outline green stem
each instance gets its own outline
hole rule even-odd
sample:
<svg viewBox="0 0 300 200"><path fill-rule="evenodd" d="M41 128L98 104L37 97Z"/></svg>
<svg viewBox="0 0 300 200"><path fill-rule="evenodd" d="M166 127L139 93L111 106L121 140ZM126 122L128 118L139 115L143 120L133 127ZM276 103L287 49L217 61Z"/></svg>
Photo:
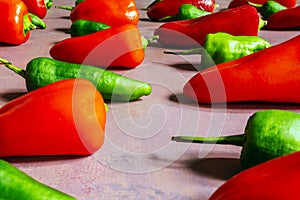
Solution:
<svg viewBox="0 0 300 200"><path fill-rule="evenodd" d="M261 4L256 4L249 1L248 0L248 4L257 8L262 8L264 6Z"/></svg>
<svg viewBox="0 0 300 200"><path fill-rule="evenodd" d="M190 49L177 52L168 51L164 51L165 54L182 55L187 55L198 54L202 54L204 49L205 48L192 48L194 49Z"/></svg>
<svg viewBox="0 0 300 200"><path fill-rule="evenodd" d="M71 11L75 8L71 6L55 6L55 8L57 8Z"/></svg>
<svg viewBox="0 0 300 200"><path fill-rule="evenodd" d="M175 18L176 14L175 16L167 16L160 19L157 21L163 21L176 19L176 16Z"/></svg>
<svg viewBox="0 0 300 200"><path fill-rule="evenodd" d="M52 0L44 0L44 2L46 6L47 9L50 9L51 8L53 4Z"/></svg>
<svg viewBox="0 0 300 200"><path fill-rule="evenodd" d="M228 136L214 137L202 137L184 136L176 136L172 137L172 141L181 142L195 143L212 144L226 144L238 146L243 146L244 136L244 134L241 134L237 135Z"/></svg>
<svg viewBox="0 0 300 200"><path fill-rule="evenodd" d="M24 26L23 31L24 35L26 36L28 32L36 28L36 26L32 23L30 19L29 14L25 14L23 17L23 24L24 22L23 28Z"/></svg>
<svg viewBox="0 0 300 200"><path fill-rule="evenodd" d="M141 36L142 43L142 47L145 49L146 49L148 45L159 38L159 36L155 35L155 36L148 38L148 39L143 36Z"/></svg>
<svg viewBox="0 0 300 200"><path fill-rule="evenodd" d="M35 15L31 13L29 13L29 15L31 18L33 24L38 27L44 29L46 28L46 24L45 23L42 19Z"/></svg>
<svg viewBox="0 0 300 200"><path fill-rule="evenodd" d="M262 19L262 18L259 17L259 25L258 29L261 30L267 23L267 21Z"/></svg>
<svg viewBox="0 0 300 200"><path fill-rule="evenodd" d="M25 73L27 72L23 69L16 66L12 65L12 63L3 58L0 58L0 62L3 64L9 69L13 71L18 74L24 78L25 78Z"/></svg>

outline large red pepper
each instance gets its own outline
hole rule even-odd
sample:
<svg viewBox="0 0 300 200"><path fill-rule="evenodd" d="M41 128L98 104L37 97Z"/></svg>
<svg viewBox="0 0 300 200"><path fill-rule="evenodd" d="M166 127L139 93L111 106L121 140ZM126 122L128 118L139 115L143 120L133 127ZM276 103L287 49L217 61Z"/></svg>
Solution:
<svg viewBox="0 0 300 200"><path fill-rule="evenodd" d="M29 16L27 8L24 2L20 0L0 0L0 11L1 9L0 16L0 42L16 45L19 45L27 41L30 36L30 30L34 29L35 27L31 22L31 20Z"/></svg>
<svg viewBox="0 0 300 200"><path fill-rule="evenodd" d="M267 25L264 27L267 29L287 29L300 27L300 6L298 6L296 7L287 9L279 11L270 16L267 20Z"/></svg>
<svg viewBox="0 0 300 200"><path fill-rule="evenodd" d="M52 5L51 1L47 0L22 0L26 5L28 9L29 12L36 15L40 18L44 18L45 17L47 13L47 9Z"/></svg>
<svg viewBox="0 0 300 200"><path fill-rule="evenodd" d="M92 83L84 79L69 79L56 82L26 94L12 101L0 108L0 147L1 145L0 157L15 156L60 155L90 155L100 148L103 143L106 117L106 113L103 100L101 95L96 89Z"/></svg>
<svg viewBox="0 0 300 200"><path fill-rule="evenodd" d="M70 38L64 40L54 45L50 50L50 54L54 59L72 63L85 64L93 65L103 67L123 67L132 68L137 66L142 63L145 56L141 41L141 37L139 29L134 25L129 24L122 26L117 26L106 29L98 32L83 36Z"/></svg>
<svg viewBox="0 0 300 200"><path fill-rule="evenodd" d="M100 22L112 26L117 26L127 24L132 24L137 25L139 20L139 14L134 0L124 0L120 1L116 0L105 1L91 0L85 0L77 5L70 13L70 18L72 22L82 19L87 20Z"/></svg>
<svg viewBox="0 0 300 200"><path fill-rule="evenodd" d="M300 53L300 35L299 35L287 41L241 58L214 66L201 71L189 80L185 85L182 92L187 96L199 102L204 103L239 102L246 101L288 102L300 103L300 96L294 91L300 91L300 61L299 57Z"/></svg>
<svg viewBox="0 0 300 200"><path fill-rule="evenodd" d="M260 5L262 5L268 1L269 0L233 0L228 4L228 8L232 8L244 5L249 4L249 2ZM297 0L275 0L275 1L288 8L291 8L296 6L297 2Z"/></svg>
<svg viewBox="0 0 300 200"><path fill-rule="evenodd" d="M218 12L205 16L190 20L185 20L168 22L162 25L157 29L156 29L154 34L159 36L158 42L165 45L170 46L184 48L188 48L203 45L207 34L211 33L222 32L226 32L233 35L245 35L254 36L258 35L259 27L259 23L260 19L257 10L253 7L249 5L239 7L225 10Z"/></svg>
<svg viewBox="0 0 300 200"><path fill-rule="evenodd" d="M160 0L162 1L157 1L150 5L147 9L147 15L150 19L154 21L158 21L163 18L168 16L172 16L176 14L177 14L179 9L182 4L191 4L201 9L210 12L214 12L215 2L214 0L175 0L177 1L171 0Z"/></svg>
<svg viewBox="0 0 300 200"><path fill-rule="evenodd" d="M212 195L208 200L253 200L255 199L260 200L264 199L267 200L280 200L287 199L291 200L299 198L299 188L300 170L299 172L300 164L300 152L289 154L263 163L249 169L243 171L237 174L228 180L219 187Z"/></svg>

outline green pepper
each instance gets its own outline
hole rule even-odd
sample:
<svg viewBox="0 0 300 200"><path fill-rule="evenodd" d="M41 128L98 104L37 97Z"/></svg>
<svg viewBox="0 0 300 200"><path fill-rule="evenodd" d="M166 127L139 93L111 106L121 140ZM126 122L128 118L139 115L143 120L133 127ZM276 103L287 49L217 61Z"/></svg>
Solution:
<svg viewBox="0 0 300 200"><path fill-rule="evenodd" d="M234 36L230 34L221 32L216 33L208 34L204 43L203 48L197 48L186 50L179 52L173 52L165 51L166 54L188 55L191 54L201 54L201 67L206 68L218 64L236 59L253 53L271 46L269 42L260 37L256 36Z"/></svg>
<svg viewBox="0 0 300 200"><path fill-rule="evenodd" d="M86 20L76 20L78 21L73 22L70 29L70 33L72 37L82 36L85 35L93 33L99 31L109 28L110 28L110 26L103 23L94 21Z"/></svg>
<svg viewBox="0 0 300 200"><path fill-rule="evenodd" d="M26 66L26 72L24 69L17 67L13 65L8 61L2 58L0 60L5 66L18 74L24 78L25 78L27 90L31 91L60 80L72 78L84 78L92 82L96 87L102 95L105 100L124 101L130 101L135 100L143 96L148 95L152 92L152 88L150 84L140 81L136 80L96 67L88 65L83 65L64 62L44 57L33 58Z"/></svg>
<svg viewBox="0 0 300 200"><path fill-rule="evenodd" d="M203 137L181 136L173 137L172 140L180 142L208 143L213 144L229 144L243 147L241 151L240 160L242 168L248 168L271 159L288 154L293 152L300 151L300 114L293 112L281 110L263 110L255 113L250 117L247 123L244 134L207 138Z"/></svg>
<svg viewBox="0 0 300 200"><path fill-rule="evenodd" d="M70 33L72 37L82 36L100 31L112 27L110 26L100 22L87 20L78 20L74 22L73 22L70 29ZM151 43L159 38L157 37L159 36L153 36L147 39L143 36L141 36L142 44L142 45L145 50L149 43Z"/></svg>
<svg viewBox="0 0 300 200"><path fill-rule="evenodd" d="M260 14L261 14L264 19L267 19L272 15L277 12L288 8L275 1L268 1L266 2L265 2L261 8Z"/></svg>
<svg viewBox="0 0 300 200"><path fill-rule="evenodd" d="M178 13L176 15L172 16L167 16L159 20L159 21L174 20L181 20L192 19L200 17L211 14L211 12L208 12L204 10L202 10L191 4L182 4L179 8Z"/></svg>
<svg viewBox="0 0 300 200"><path fill-rule="evenodd" d="M33 24L37 27L42 28L40 29L44 29L46 28L46 24L45 23L42 19L35 15L31 13L29 13L29 15L31 19L32 24Z"/></svg>
<svg viewBox="0 0 300 200"><path fill-rule="evenodd" d="M206 67L240 58L271 46L269 42L260 37L256 36L234 36L228 33L218 32L220 33L208 34L206 40L203 47L206 51L205 55L201 57L201 62L202 66Z"/></svg>
<svg viewBox="0 0 300 200"><path fill-rule="evenodd" d="M75 200L76 198L62 192L44 184L39 182L20 170L4 160L0 160L0 200L39 200L43 199L68 200Z"/></svg>

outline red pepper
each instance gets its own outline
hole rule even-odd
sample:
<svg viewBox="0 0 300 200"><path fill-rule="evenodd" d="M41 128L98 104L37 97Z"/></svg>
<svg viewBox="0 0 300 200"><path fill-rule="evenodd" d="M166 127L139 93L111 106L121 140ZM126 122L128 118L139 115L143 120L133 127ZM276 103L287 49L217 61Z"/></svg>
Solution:
<svg viewBox="0 0 300 200"><path fill-rule="evenodd" d="M103 100L101 95L96 89L92 83L84 79L69 79L67 80L59 81L46 86L26 94L12 101L0 108L0 147L1 145L0 157L15 156L59 155L90 155L100 148L103 143L106 117L106 113Z"/></svg>
<svg viewBox="0 0 300 200"><path fill-rule="evenodd" d="M19 0L0 0L0 11L1 9L0 16L0 42L16 45L19 45L25 42L29 39L30 35L30 30L34 29L35 27L31 22L31 20L29 16L27 8L23 1Z"/></svg>
<svg viewBox="0 0 300 200"><path fill-rule="evenodd" d="M300 164L300 152L289 154L263 163L249 169L243 171L237 174L228 180L217 189L208 200L252 200L256 199L261 200L261 199L278 200L288 199L290 200L299 198L299 194L298 190L299 188L300 170L299 172Z"/></svg>
<svg viewBox="0 0 300 200"><path fill-rule="evenodd" d="M267 20L267 25L264 27L267 29L287 29L300 27L300 6L298 6L296 7L287 9L279 11L270 16Z"/></svg>
<svg viewBox="0 0 300 200"><path fill-rule="evenodd" d="M48 10L45 0L23 0L23 1L26 5L28 9L29 12L36 15L40 18L44 18L45 17L47 13L47 8Z"/></svg>
<svg viewBox="0 0 300 200"><path fill-rule="evenodd" d="M222 32L226 32L233 35L239 35L258 36L259 24L260 19L257 10L253 7L249 5L239 7L225 10L218 12L205 16L190 20L185 20L168 22L162 25L157 29L156 29L154 34L159 36L158 42L162 44L175 47L186 48L195 47L201 45L203 45L207 34L211 33Z"/></svg>
<svg viewBox="0 0 300 200"><path fill-rule="evenodd" d="M72 63L82 64L86 64L104 67L123 67L132 68L137 66L142 63L144 56L144 50L142 46L141 37L139 30L135 25L128 24L123 26L117 26L113 27L94 33L88 35L70 38L64 40L54 45L50 50L50 54L54 59Z"/></svg>
<svg viewBox="0 0 300 200"><path fill-rule="evenodd" d="M187 96L199 102L204 103L238 102L243 101L256 101L279 102L289 102L300 103L300 97L295 91L300 91L300 61L299 57L300 53L300 35L287 41L262 50L241 58L214 66L201 71L189 80L185 85L182 92Z"/></svg>
<svg viewBox="0 0 300 200"><path fill-rule="evenodd" d="M210 12L214 12L215 2L214 0L175 0L177 1L171 0L160 0L162 1L157 1L150 5L147 9L147 15L150 19L154 21L158 21L163 18L168 16L172 16L177 14L179 9L182 4L191 4L201 9Z"/></svg>
<svg viewBox="0 0 300 200"><path fill-rule="evenodd" d="M248 2L250 2L256 4L263 5L267 1L269 0L248 0L250 1L246 0L233 0L229 3L228 8L232 8L244 5L249 4ZM275 1L288 8L291 8L296 6L297 2L297 0L275 0Z"/></svg>
<svg viewBox="0 0 300 200"><path fill-rule="evenodd" d="M87 20L100 22L112 26L117 26L127 24L132 24L137 25L139 20L139 14L134 0L124 0L120 1L114 0L107 1L89 0L85 0L77 5L70 13L70 18L72 22L82 19Z"/></svg>

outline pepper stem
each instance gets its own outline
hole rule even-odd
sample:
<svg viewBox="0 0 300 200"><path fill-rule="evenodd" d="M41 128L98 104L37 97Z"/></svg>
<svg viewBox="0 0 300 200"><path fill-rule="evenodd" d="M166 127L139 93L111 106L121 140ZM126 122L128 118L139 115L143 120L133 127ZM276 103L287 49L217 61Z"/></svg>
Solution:
<svg viewBox="0 0 300 200"><path fill-rule="evenodd" d="M261 30L267 23L267 21L262 19L263 18L259 17L259 25L258 29Z"/></svg>
<svg viewBox="0 0 300 200"><path fill-rule="evenodd" d="M45 5L47 9L50 9L51 8L53 4L52 0L44 0Z"/></svg>
<svg viewBox="0 0 300 200"><path fill-rule="evenodd" d="M204 49L205 48L192 48L194 49L190 49L176 52L168 51L164 51L165 54L182 55L187 55L198 54L202 54Z"/></svg>
<svg viewBox="0 0 300 200"><path fill-rule="evenodd" d="M44 29L46 28L46 24L45 23L42 19L35 15L31 13L29 13L29 15L31 18L33 24L38 27Z"/></svg>
<svg viewBox="0 0 300 200"><path fill-rule="evenodd" d="M24 78L25 78L25 74L27 72L23 69L13 65L12 64L11 62L6 60L7 59L1 58L0 57L0 62L3 64L9 69L13 71L18 74Z"/></svg>
<svg viewBox="0 0 300 200"><path fill-rule="evenodd" d="M31 21L30 16L29 14L25 14L23 17L23 24L24 22L23 27L23 34L26 36L28 32L34 29L36 29L36 27Z"/></svg>
<svg viewBox="0 0 300 200"><path fill-rule="evenodd" d="M253 3L249 1L247 1L248 4L254 7L258 8L262 8L263 6L263 4L259 4Z"/></svg>
<svg viewBox="0 0 300 200"><path fill-rule="evenodd" d="M75 8L71 6L55 6L55 8L57 8L71 11Z"/></svg>
<svg viewBox="0 0 300 200"><path fill-rule="evenodd" d="M141 36L142 46L145 50L146 49L148 45L159 38L159 36L155 35L155 36L148 38L148 39L143 36Z"/></svg>
<svg viewBox="0 0 300 200"><path fill-rule="evenodd" d="M195 143L212 144L225 144L239 146L243 147L244 135L245 134L240 134L236 135L229 136L213 137L202 137L184 136L173 136L171 139L172 141L179 142Z"/></svg>

